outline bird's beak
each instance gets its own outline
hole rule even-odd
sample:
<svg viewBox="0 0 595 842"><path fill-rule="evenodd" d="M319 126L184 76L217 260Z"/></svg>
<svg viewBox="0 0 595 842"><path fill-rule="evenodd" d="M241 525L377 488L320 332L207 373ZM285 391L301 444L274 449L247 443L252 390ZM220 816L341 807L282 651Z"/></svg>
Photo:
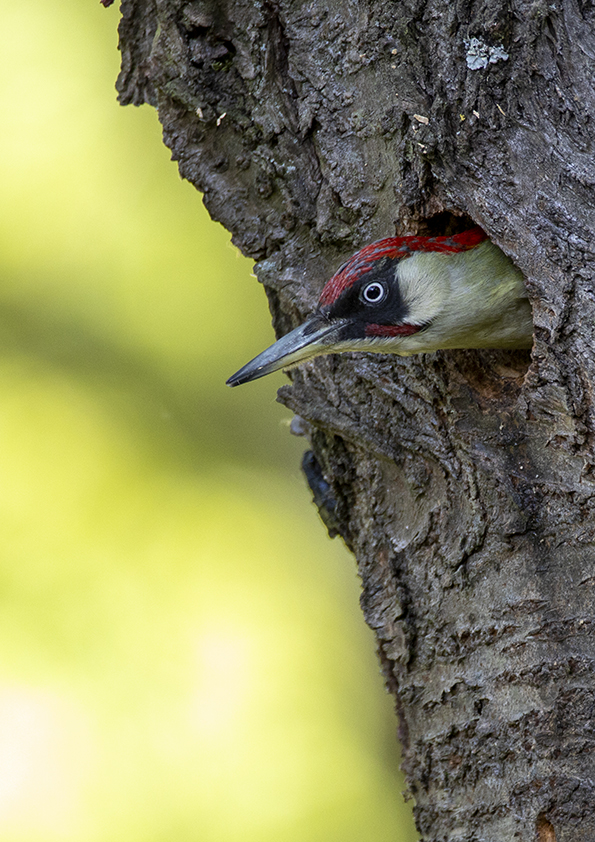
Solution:
<svg viewBox="0 0 595 842"><path fill-rule="evenodd" d="M345 323L342 319L331 322L321 314L316 314L303 324L284 336L271 346L249 362L226 381L229 386L236 386L257 379L278 370L290 368L306 360L322 354L331 353L337 341L338 333Z"/></svg>

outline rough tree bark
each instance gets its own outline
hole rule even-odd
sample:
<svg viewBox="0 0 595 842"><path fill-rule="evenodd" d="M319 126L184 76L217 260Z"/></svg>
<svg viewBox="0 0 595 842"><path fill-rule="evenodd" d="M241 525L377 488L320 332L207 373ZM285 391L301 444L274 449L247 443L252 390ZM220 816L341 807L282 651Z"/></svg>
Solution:
<svg viewBox="0 0 595 842"><path fill-rule="evenodd" d="M360 355L320 358L296 371L280 399L304 419L312 441L311 477L319 464L335 502L335 526L358 558L365 618L377 634L381 656L398 709L407 778L416 800L416 820L423 840L583 842L595 840L595 646L592 604L595 581L595 431L594 122L595 9L587 0L331 0L122 0L120 101L158 107L166 141L184 176L204 192L208 211L228 228L266 287L277 332L285 332L310 312L325 280L354 249L382 236L422 231L445 233L472 218L525 272L536 324L534 353L446 352L409 359Z"/></svg>

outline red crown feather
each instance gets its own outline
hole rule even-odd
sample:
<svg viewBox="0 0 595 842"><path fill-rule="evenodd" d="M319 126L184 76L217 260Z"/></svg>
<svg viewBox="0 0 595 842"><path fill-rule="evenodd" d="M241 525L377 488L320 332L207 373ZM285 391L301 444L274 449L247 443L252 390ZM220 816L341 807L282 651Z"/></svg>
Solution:
<svg viewBox="0 0 595 842"><path fill-rule="evenodd" d="M340 295L370 269L376 261L385 257L394 258L404 258L417 251L451 254L470 250L488 238L486 234L479 226L451 236L428 237L410 236L387 238L368 245L352 256L331 278L323 288L319 301L320 305L329 305L336 301Z"/></svg>

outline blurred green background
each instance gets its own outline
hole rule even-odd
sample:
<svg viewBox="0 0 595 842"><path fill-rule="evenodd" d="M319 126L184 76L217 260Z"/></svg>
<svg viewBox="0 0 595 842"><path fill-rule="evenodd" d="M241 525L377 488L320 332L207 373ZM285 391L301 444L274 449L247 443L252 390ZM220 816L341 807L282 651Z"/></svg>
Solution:
<svg viewBox="0 0 595 842"><path fill-rule="evenodd" d="M382 686L371 636L360 617L355 563L339 541L330 542L311 504L298 464L305 443L288 435L289 413L274 402L283 374L231 391L224 379L273 339L264 294L224 230L209 220L196 191L180 179L163 144L153 110L118 107L115 97L118 10L79 0L1 0L0 264L0 842L159 842L304 842L407 842L416 839L409 808L402 803L392 704Z"/></svg>

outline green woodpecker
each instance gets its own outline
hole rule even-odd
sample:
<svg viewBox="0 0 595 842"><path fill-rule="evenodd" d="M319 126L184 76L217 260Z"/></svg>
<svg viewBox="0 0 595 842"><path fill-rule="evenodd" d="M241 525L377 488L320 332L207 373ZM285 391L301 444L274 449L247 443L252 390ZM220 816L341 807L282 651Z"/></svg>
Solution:
<svg viewBox="0 0 595 842"><path fill-rule="evenodd" d="M323 287L317 308L311 317L244 366L227 381L231 387L253 380L280 369L286 369L319 355L349 351L359 351L408 355L445 349L507 349L530 348L532 344L532 314L521 273L498 247L489 241L484 231L478 227L452 236L426 237L409 236L384 239L365 247L350 258Z"/></svg>

